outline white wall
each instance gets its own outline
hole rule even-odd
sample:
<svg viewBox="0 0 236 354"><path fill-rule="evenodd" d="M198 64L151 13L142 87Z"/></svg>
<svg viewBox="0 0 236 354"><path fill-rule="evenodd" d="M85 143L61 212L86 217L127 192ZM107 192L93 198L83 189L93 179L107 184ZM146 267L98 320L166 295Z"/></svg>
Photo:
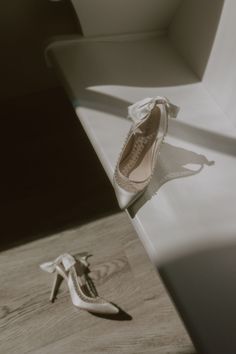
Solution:
<svg viewBox="0 0 236 354"><path fill-rule="evenodd" d="M183 0L174 17L169 29L169 35L174 45L194 71L201 79L203 76L213 44L224 1L225 0Z"/></svg>
<svg viewBox="0 0 236 354"><path fill-rule="evenodd" d="M169 33L171 39L174 45L184 58L189 65L202 81L205 87L223 111L232 121L236 126L236 39L235 35L236 31L236 24L235 20L236 10L236 0L197 0L184 0L181 4L176 13L170 26Z"/></svg>
<svg viewBox="0 0 236 354"><path fill-rule="evenodd" d="M220 106L224 112L228 115L236 126L236 0L226 0L216 38L203 80L204 83L207 89L213 96L215 100Z"/></svg>
<svg viewBox="0 0 236 354"><path fill-rule="evenodd" d="M78 15L80 20L84 35L86 36L123 33L131 33L166 29L169 24L176 9L182 0L71 0Z"/></svg>
<svg viewBox="0 0 236 354"><path fill-rule="evenodd" d="M0 92L0 101L9 98L49 88L57 85L57 81L46 67L43 53L44 41L51 36L78 32L78 27L71 4L67 2L54 3L47 0L22 0L18 1L3 1L0 6L0 75L1 79Z"/></svg>

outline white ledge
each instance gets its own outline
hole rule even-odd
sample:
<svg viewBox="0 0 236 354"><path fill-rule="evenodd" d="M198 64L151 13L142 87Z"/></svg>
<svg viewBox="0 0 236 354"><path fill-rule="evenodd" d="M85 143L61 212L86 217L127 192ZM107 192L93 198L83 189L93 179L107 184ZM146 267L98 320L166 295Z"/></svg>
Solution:
<svg viewBox="0 0 236 354"><path fill-rule="evenodd" d="M148 96L164 95L181 107L179 119L170 123L169 132L161 153L152 183L142 198L129 208L128 213L150 257L155 264L160 265L168 260L204 247L229 242L235 237L236 227L234 222L236 193L234 185L236 179L235 158L235 128L206 91L203 85L181 59L165 37L143 36L139 38L135 34L135 39L125 36L106 41L102 38L94 40L74 39L65 44L57 42L48 48L48 57L57 68L68 91L77 114L110 180L112 180L115 164L125 137L131 123L126 119L127 107L130 103Z"/></svg>

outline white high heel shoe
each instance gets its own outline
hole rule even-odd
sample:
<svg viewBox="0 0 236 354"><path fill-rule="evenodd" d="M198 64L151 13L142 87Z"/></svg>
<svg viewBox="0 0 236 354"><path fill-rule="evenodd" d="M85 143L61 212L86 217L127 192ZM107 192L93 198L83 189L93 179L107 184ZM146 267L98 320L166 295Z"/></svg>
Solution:
<svg viewBox="0 0 236 354"><path fill-rule="evenodd" d="M68 253L61 255L52 262L47 262L40 265L41 269L49 273L55 273L54 281L50 297L50 301L54 301L61 282L64 278L67 283L73 305L81 309L86 310L90 312L102 314L116 314L120 311L117 307L98 296L92 291L87 282L84 271L88 266L86 259L88 257L83 257L77 260Z"/></svg>
<svg viewBox="0 0 236 354"><path fill-rule="evenodd" d="M128 134L116 166L113 180L113 184L119 205L121 209L125 209L141 196L149 184L153 174L161 144L163 141L168 129L168 118L176 118L180 108L171 103L167 98L159 96L155 98L146 98L128 107L129 117L134 121Z"/></svg>

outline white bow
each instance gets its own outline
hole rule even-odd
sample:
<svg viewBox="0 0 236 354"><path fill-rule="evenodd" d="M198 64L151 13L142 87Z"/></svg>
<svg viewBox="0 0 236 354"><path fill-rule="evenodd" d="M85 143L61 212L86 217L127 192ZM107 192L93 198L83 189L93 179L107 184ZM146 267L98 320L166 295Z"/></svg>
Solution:
<svg viewBox="0 0 236 354"><path fill-rule="evenodd" d="M76 261L74 257L69 254L66 253L66 254L61 255L51 262L46 262L40 265L40 268L45 271L49 273L53 273L56 269L56 266L60 263L62 263L66 271L68 271L71 267L75 265Z"/></svg>
<svg viewBox="0 0 236 354"><path fill-rule="evenodd" d="M137 102L132 105L131 104L128 108L128 116L132 119L134 123L138 123L148 115L149 115L153 108L158 104L162 104L166 105L168 115L172 118L176 118L178 114L180 108L177 106L171 103L166 97L158 96L155 98L146 98Z"/></svg>

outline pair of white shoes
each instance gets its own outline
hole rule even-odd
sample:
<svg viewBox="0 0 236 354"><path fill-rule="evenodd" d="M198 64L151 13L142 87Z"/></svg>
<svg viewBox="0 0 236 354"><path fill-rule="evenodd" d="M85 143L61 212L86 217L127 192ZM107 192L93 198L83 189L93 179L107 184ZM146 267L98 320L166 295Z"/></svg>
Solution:
<svg viewBox="0 0 236 354"><path fill-rule="evenodd" d="M134 104L129 107L129 117L134 121L128 134L116 166L113 182L117 198L121 209L127 208L142 195L149 184L153 174L160 148L168 129L168 118L176 118L179 108L171 103L167 98L159 96L155 98L147 98ZM73 305L81 309L96 313L105 314L117 314L120 310L114 305L95 294L87 282L86 271L88 269L87 256L77 259L67 253L60 256L51 262L44 263L40 265L41 269L49 273L54 273L55 277L50 298L53 303L61 282L64 279L67 283Z"/></svg>
<svg viewBox="0 0 236 354"><path fill-rule="evenodd" d="M55 276L51 293L50 297L50 301L54 302L59 288L62 281L65 280L67 284L73 305L78 308L84 310L94 313L108 315L117 314L119 311L118 307L100 297L96 294L87 280L88 264L87 260L87 256L77 259L71 255L67 253L65 253L56 258L54 261L44 263L40 265L41 269L49 273L54 273Z"/></svg>
<svg viewBox="0 0 236 354"><path fill-rule="evenodd" d="M173 104L165 97L159 96L155 98L146 98L128 107L128 116L132 119L133 123L126 139L116 166L113 180L113 184L119 205L121 209L126 209L144 193L150 182L153 175L161 145L168 130L168 118L176 118L180 108Z"/></svg>

